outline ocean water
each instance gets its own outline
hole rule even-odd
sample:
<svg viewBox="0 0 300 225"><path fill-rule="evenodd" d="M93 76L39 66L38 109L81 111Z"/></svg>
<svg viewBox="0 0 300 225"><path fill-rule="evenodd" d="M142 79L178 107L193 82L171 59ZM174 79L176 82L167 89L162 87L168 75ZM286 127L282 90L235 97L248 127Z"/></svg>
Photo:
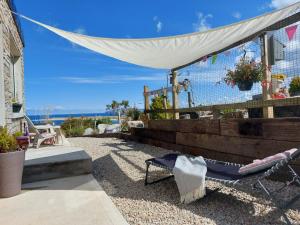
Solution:
<svg viewBox="0 0 300 225"><path fill-rule="evenodd" d="M53 119L52 121L54 126L55 125L60 125L65 121L60 118L66 118L64 119L71 118L90 117L109 116L114 116L110 113L83 113L79 114L55 114L49 115L49 118ZM28 115L28 116L36 126L37 125L43 124L43 123L45 116L46 115ZM112 119L113 124L119 123L118 122L118 120ZM58 119L55 119L56 118Z"/></svg>

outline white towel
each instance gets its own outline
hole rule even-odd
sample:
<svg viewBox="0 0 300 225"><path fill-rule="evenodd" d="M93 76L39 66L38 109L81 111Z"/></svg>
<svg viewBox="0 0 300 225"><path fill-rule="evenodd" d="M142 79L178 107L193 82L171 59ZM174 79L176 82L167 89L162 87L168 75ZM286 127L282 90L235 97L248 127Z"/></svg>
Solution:
<svg viewBox="0 0 300 225"><path fill-rule="evenodd" d="M185 203L187 204L205 196L206 192L205 191L205 178L207 170L207 167L203 157L199 156L200 157L191 157L189 158L183 155L182 156L178 156L174 167L173 172L180 194L181 203Z"/></svg>

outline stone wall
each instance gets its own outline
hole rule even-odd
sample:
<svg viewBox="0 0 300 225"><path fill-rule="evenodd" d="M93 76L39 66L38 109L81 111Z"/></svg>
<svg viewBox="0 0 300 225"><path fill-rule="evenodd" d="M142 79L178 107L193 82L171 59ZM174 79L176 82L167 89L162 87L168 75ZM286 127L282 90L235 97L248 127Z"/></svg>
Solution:
<svg viewBox="0 0 300 225"><path fill-rule="evenodd" d="M24 70L23 49L23 45L16 25L12 15L9 10L9 6L6 0L0 0L0 8L1 38L2 50L1 57L3 57L1 68L4 80L5 115L0 115L5 117L5 126L7 126L10 132L14 132L22 129L22 124L24 121L25 104L24 95ZM21 61L21 74L22 84L18 91L20 96L19 95L19 100L23 105L22 110L17 114L12 112L12 103L14 99L14 81L12 75L10 63L10 56L15 55L17 51L19 58ZM14 47L14 52L12 52L12 44Z"/></svg>

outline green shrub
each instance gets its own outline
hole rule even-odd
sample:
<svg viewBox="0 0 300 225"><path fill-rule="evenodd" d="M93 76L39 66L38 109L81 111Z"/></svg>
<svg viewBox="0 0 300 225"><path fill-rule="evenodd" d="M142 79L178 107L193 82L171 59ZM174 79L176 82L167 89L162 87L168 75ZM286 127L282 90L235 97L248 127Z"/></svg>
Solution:
<svg viewBox="0 0 300 225"><path fill-rule="evenodd" d="M18 147L17 142L15 136L12 135L8 133L7 128L1 128L0 126L0 153L4 153L14 151L16 151Z"/></svg>
<svg viewBox="0 0 300 225"><path fill-rule="evenodd" d="M109 118L104 118L96 120L91 118L86 118L82 117L80 118L70 118L66 120L61 124L61 128L66 136L67 137L75 137L82 136L86 128L96 128L95 125L97 126L99 124L112 124L112 120Z"/></svg>
<svg viewBox="0 0 300 225"><path fill-rule="evenodd" d="M134 107L135 108L129 108L127 111L126 115L127 117L131 117L132 120L139 120L139 119L141 112L140 110Z"/></svg>
<svg viewBox="0 0 300 225"><path fill-rule="evenodd" d="M106 117L105 117L101 119L99 119L96 121L96 125L101 124L107 124L111 125L112 124L112 120L110 118Z"/></svg>
<svg viewBox="0 0 300 225"><path fill-rule="evenodd" d="M64 132L67 138L68 137L76 137L83 136L85 129L86 128L80 127L75 127L65 130L64 131Z"/></svg>
<svg viewBox="0 0 300 225"><path fill-rule="evenodd" d="M18 131L16 132L12 135L16 138L24 135L23 134L21 131Z"/></svg>
<svg viewBox="0 0 300 225"><path fill-rule="evenodd" d="M290 95L292 96L298 94L296 93L300 91L300 77L298 76L296 77L294 77L291 82L290 84L289 91Z"/></svg>
<svg viewBox="0 0 300 225"><path fill-rule="evenodd" d="M152 99L152 101L150 107L151 110L159 110L164 109L164 96L157 96ZM153 119L167 119L168 115L169 114L156 112L151 112L150 114L150 118ZM170 108L170 104L168 100L167 103L167 108Z"/></svg>

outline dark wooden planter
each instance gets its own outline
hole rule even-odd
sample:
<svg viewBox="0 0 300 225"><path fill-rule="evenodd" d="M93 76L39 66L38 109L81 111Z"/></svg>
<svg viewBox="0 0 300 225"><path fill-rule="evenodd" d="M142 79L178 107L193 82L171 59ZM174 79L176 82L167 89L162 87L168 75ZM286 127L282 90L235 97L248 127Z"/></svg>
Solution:
<svg viewBox="0 0 300 225"><path fill-rule="evenodd" d="M22 104L18 103L13 103L12 106L13 113L16 113L20 112L21 108L22 108Z"/></svg>
<svg viewBox="0 0 300 225"><path fill-rule="evenodd" d="M22 176L25 157L25 153L24 149L19 151L12 152L6 153L0 153L0 198L5 198L12 197L20 193L21 189Z"/></svg>
<svg viewBox="0 0 300 225"><path fill-rule="evenodd" d="M295 91L297 92L294 92L290 94L292 97L296 96L300 96L300 91Z"/></svg>
<svg viewBox="0 0 300 225"><path fill-rule="evenodd" d="M251 90L253 86L253 82L251 81L245 81L241 83L239 83L237 84L240 91L247 91Z"/></svg>

